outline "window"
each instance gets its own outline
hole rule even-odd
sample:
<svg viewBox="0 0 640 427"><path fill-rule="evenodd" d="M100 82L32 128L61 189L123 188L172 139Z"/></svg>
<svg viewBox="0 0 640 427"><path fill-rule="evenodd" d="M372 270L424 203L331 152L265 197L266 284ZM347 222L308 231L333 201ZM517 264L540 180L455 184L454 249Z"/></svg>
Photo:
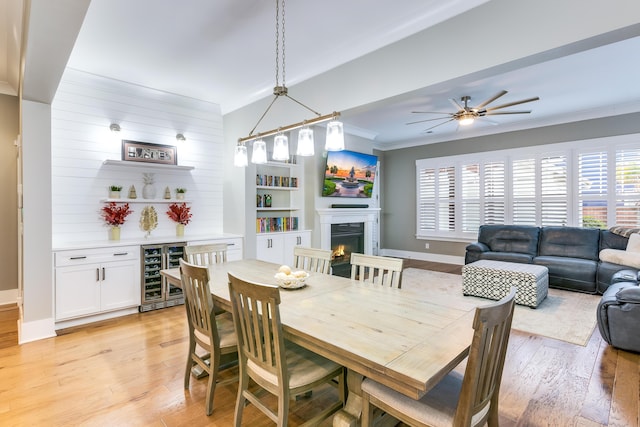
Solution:
<svg viewBox="0 0 640 427"><path fill-rule="evenodd" d="M483 153L470 155L418 160L416 166L418 193L417 208L417 237L433 238L466 239L477 236L478 227L483 224L506 224L552 226L575 226L602 228L614 225L640 227L640 136L633 135L569 143Z"/></svg>

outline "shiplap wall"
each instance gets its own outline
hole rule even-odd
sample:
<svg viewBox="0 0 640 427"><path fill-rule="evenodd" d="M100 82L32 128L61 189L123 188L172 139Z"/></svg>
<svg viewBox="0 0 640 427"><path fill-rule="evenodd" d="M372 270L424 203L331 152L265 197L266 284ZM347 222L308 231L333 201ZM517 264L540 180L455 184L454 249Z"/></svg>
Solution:
<svg viewBox="0 0 640 427"><path fill-rule="evenodd" d="M52 105L52 210L53 248L60 247L73 242L107 242L109 229L100 216L101 200L107 198L109 185L122 185L122 197L126 197L130 186L134 184L138 197L142 201L143 172L155 173L156 198L163 198L165 187L170 188L174 198L176 187L187 187L186 199L191 201L193 219L185 230L185 237L222 233L223 190L223 135L222 118L219 105L67 69L64 74ZM121 160L121 139L178 146L178 165L193 166L193 170L162 170L146 168L144 164L134 167L103 165L106 159ZM144 239L145 232L139 228L140 214L146 203L130 204L134 212L128 218L121 231L122 239ZM150 235L158 238L175 236L175 223L166 216L167 204L153 204L158 214L158 226ZM111 123L118 123L123 131L115 139L108 128ZM178 142L175 138L177 133L185 134L187 142ZM43 177L42 185L49 185L49 177Z"/></svg>

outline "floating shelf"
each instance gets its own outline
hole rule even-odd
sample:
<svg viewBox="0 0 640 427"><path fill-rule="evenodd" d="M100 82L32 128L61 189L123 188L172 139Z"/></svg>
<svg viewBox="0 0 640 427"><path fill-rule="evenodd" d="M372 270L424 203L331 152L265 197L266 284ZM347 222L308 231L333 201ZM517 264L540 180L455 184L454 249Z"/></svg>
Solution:
<svg viewBox="0 0 640 427"><path fill-rule="evenodd" d="M149 204L172 203L191 203L191 200L167 199L151 199L135 198L137 199L119 198L117 199L111 198L100 199L100 202L107 203L111 202L122 203L144 203Z"/></svg>
<svg viewBox="0 0 640 427"><path fill-rule="evenodd" d="M281 207L257 207L256 210L259 211L296 211L301 209L297 207L288 207L290 206L284 207L285 206Z"/></svg>
<svg viewBox="0 0 640 427"><path fill-rule="evenodd" d="M116 160L104 160L103 165L131 167L153 169L176 170L192 170L196 168L192 166L172 165L164 164L141 162L137 162Z"/></svg>
<svg viewBox="0 0 640 427"><path fill-rule="evenodd" d="M283 191L296 191L300 188L298 187L294 187L274 186L256 186L256 189L266 190Z"/></svg>

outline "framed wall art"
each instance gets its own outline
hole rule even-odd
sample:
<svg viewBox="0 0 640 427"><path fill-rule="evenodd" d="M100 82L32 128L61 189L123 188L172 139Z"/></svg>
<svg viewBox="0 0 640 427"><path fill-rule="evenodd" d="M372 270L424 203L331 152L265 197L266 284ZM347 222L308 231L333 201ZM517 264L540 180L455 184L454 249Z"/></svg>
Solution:
<svg viewBox="0 0 640 427"><path fill-rule="evenodd" d="M177 165L177 150L176 146L157 144L126 140L122 140L122 160L126 161L163 164L172 165Z"/></svg>

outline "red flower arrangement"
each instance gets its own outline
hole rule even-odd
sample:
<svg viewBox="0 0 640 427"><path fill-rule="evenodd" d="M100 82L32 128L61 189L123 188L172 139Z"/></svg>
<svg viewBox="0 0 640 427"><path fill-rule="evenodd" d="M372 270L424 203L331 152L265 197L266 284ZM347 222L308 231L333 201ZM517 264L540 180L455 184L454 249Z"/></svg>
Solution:
<svg viewBox="0 0 640 427"><path fill-rule="evenodd" d="M173 203L169 206L169 210L166 212L170 219L180 224L187 225L190 221L192 215L190 212L190 208L185 203L179 204Z"/></svg>
<svg viewBox="0 0 640 427"><path fill-rule="evenodd" d="M118 226L124 224L126 217L133 212L129 207L128 203L123 204L122 206L118 206L116 202L109 202L107 206L105 206L101 209L103 218L109 225L114 226Z"/></svg>

